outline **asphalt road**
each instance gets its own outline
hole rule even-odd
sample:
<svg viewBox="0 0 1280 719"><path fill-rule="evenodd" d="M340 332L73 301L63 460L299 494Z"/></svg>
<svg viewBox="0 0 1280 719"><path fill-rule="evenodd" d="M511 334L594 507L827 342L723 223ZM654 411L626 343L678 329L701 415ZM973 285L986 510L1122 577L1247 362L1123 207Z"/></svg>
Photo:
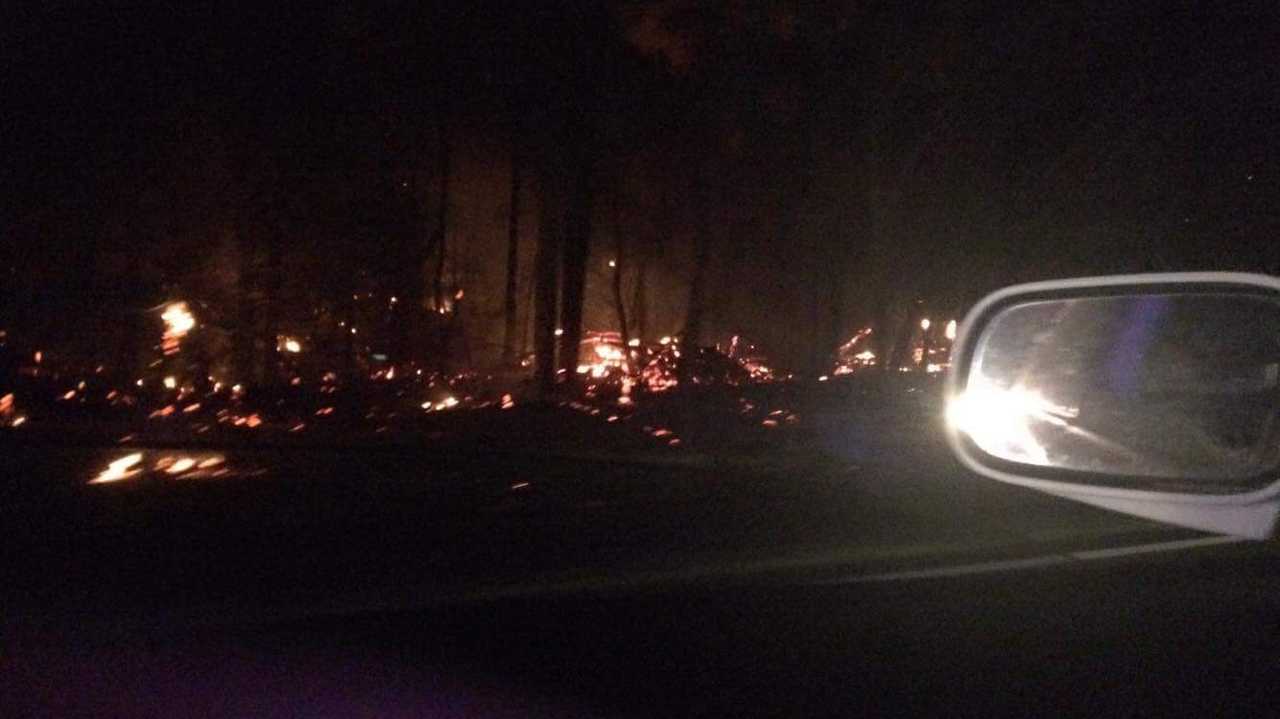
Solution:
<svg viewBox="0 0 1280 719"><path fill-rule="evenodd" d="M421 610L369 612L148 634L56 636L31 630L9 634L1 668L7 678L0 696L10 716L698 716L1122 716L1262 716L1274 713L1274 683L1280 673L1280 577L1275 544L1245 544L1125 557L1009 572L873 584L718 580L694 586L500 599Z"/></svg>

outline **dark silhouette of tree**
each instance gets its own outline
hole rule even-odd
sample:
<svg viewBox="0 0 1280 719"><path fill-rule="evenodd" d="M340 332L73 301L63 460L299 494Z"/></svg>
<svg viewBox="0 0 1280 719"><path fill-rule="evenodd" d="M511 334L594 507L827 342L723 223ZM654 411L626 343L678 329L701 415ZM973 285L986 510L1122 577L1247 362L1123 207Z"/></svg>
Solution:
<svg viewBox="0 0 1280 719"><path fill-rule="evenodd" d="M517 353L518 328L517 302L519 271L519 219L522 173L518 130L512 132L511 165L507 235L506 267L504 303L503 362L509 366L515 365Z"/></svg>

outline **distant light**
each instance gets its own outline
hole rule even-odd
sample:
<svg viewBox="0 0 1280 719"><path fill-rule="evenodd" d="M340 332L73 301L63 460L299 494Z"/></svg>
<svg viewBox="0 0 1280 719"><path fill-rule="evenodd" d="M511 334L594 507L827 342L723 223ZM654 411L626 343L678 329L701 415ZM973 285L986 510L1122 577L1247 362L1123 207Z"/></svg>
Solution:
<svg viewBox="0 0 1280 719"><path fill-rule="evenodd" d="M554 335L558 337L563 336L564 332L564 328L556 328L554 332Z"/></svg>
<svg viewBox="0 0 1280 719"><path fill-rule="evenodd" d="M33 355L34 360L37 364L41 363L43 359L43 355L42 351L37 350Z"/></svg>
<svg viewBox="0 0 1280 719"><path fill-rule="evenodd" d="M461 288L457 290L454 296L454 300L462 300L464 296L464 292Z"/></svg>
<svg viewBox="0 0 1280 719"><path fill-rule="evenodd" d="M617 264L616 260L609 260L607 265L611 268L616 268Z"/></svg>
<svg viewBox="0 0 1280 719"><path fill-rule="evenodd" d="M821 382L825 382L829 380L829 376L827 375L822 375L818 377L818 381Z"/></svg>
<svg viewBox="0 0 1280 719"><path fill-rule="evenodd" d="M144 385L144 379L139 378L141 379L137 379L135 383L137 387L143 387Z"/></svg>
<svg viewBox="0 0 1280 719"><path fill-rule="evenodd" d="M176 378L173 376L167 376L163 379L163 383L166 388L171 389L176 388L177 384Z"/></svg>
<svg viewBox="0 0 1280 719"><path fill-rule="evenodd" d="M284 348L286 352L293 353L301 353L302 347L299 341L288 337L284 342Z"/></svg>
<svg viewBox="0 0 1280 719"><path fill-rule="evenodd" d="M353 326L353 327L350 328L350 332L353 336L357 334L357 328Z"/></svg>
<svg viewBox="0 0 1280 719"><path fill-rule="evenodd" d="M672 338L669 336L664 336L659 339L659 344L663 345L667 345L672 342Z"/></svg>
<svg viewBox="0 0 1280 719"><path fill-rule="evenodd" d="M945 330L945 336L947 340L954 340L956 337L958 324L956 320L952 319L947 324Z"/></svg>
<svg viewBox="0 0 1280 719"><path fill-rule="evenodd" d="M398 298L395 296L391 296L389 300L391 304L395 304L398 302Z"/></svg>
<svg viewBox="0 0 1280 719"><path fill-rule="evenodd" d="M925 318L920 321L920 326L922 330L928 330L931 325L931 321L927 318Z"/></svg>

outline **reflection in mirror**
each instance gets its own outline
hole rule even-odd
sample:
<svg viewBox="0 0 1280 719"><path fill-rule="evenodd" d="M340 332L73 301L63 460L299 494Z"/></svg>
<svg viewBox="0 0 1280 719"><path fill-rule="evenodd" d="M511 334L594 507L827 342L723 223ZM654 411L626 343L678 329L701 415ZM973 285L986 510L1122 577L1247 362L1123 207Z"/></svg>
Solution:
<svg viewBox="0 0 1280 719"><path fill-rule="evenodd" d="M1173 480L1181 491L1243 491L1277 464L1276 417L1280 368L1280 304L1266 296L1236 293L1127 295L1036 301L1008 306L991 319L974 343L963 391L948 406L948 420L986 454L1005 461L1100 474Z"/></svg>

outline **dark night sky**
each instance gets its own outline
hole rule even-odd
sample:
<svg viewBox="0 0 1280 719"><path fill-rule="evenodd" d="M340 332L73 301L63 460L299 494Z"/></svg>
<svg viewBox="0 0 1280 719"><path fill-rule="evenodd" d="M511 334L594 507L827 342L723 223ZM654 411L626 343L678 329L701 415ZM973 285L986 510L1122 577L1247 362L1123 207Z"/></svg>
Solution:
<svg viewBox="0 0 1280 719"><path fill-rule="evenodd" d="M319 172L359 149L343 131L369 117L404 137L433 131L432 109L445 96L464 142L502 142L501 115L512 103L538 103L539 87L594 79L606 88L606 106L632 123L622 145L638 155L701 122L733 141L721 118L732 115L743 140L718 208L728 233L720 292L734 298L733 281L783 306L804 309L806 298L784 289L827 271L832 249L857 244L853 315L884 285L909 277L912 291L955 306L1008 281L1063 275L1198 267L1279 270L1276 152L1280 136L1280 37L1276 15L1149 10L1144 3L966 5L964 11L865 11L859 3L834 3L827 27L816 27L818 15L774 13L788 42L768 41L782 50L743 59L733 25L713 42L676 47L689 66L670 69L662 32L634 35L630 48L620 26L667 2L621 4L618 12L557 14L472 3L424 8L415 3L304 12L234 3L198 9L102 7L95 3L53 3L39 10L2 10L4 157L1 168L7 272L74 272L104 239L113 212L156 181L153 174L186 139L184 120L197 111L299 174ZM808 166L814 187L796 222L797 243L776 245L780 209ZM724 328L755 324L760 336L784 337L746 304L716 315ZM616 38L601 64L585 66L569 56L599 37ZM797 133L810 130L818 159L811 167L794 161ZM858 135L871 115L879 129Z"/></svg>

